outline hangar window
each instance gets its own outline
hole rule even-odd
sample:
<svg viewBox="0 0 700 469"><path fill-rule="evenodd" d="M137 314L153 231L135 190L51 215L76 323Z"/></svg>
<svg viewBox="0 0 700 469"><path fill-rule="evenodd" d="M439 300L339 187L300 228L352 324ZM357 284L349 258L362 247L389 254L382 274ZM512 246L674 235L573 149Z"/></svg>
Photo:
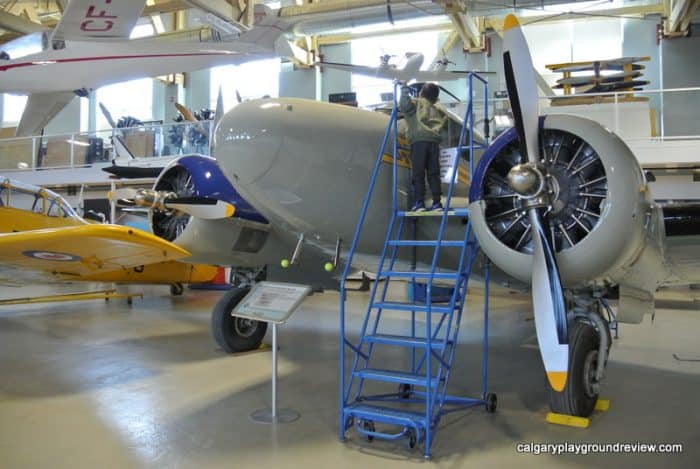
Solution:
<svg viewBox="0 0 700 469"><path fill-rule="evenodd" d="M266 96L279 97L279 83L280 59L276 58L248 62L238 65L227 65L212 68L210 78L210 108L215 110L219 90L221 86L225 111L237 104L236 90L243 100L256 99Z"/></svg>
<svg viewBox="0 0 700 469"><path fill-rule="evenodd" d="M97 90L96 95L97 102L105 105L115 120L115 121L125 116L131 116L143 121L151 120L153 115L153 80L150 78L144 78L115 84L102 87ZM97 130L111 129L109 124L103 114L98 110L96 114Z"/></svg>
<svg viewBox="0 0 700 469"><path fill-rule="evenodd" d="M142 38L152 36L156 33L153 25L149 23L144 23L142 24L137 24L132 30L130 35L130 39Z"/></svg>
<svg viewBox="0 0 700 469"><path fill-rule="evenodd" d="M428 31L416 33L391 35L380 37L373 37L355 40L351 42L351 56L353 64L377 67L380 63L380 57L386 54L393 55L391 63L397 63L408 52L415 52L423 54L424 60L421 69L428 70L438 52L439 46L439 31ZM381 102L381 93L392 92L392 85L390 81L357 74L353 74L351 78L352 89L357 93L357 98L359 106L365 106Z"/></svg>
<svg viewBox="0 0 700 469"><path fill-rule="evenodd" d="M623 56L622 46L623 42L623 21L619 18L606 18L604 19L590 19L584 22L567 21L563 22L534 24L523 29L530 48L535 69L540 72L545 81L551 86L556 85L556 80L561 78L561 73L553 73L544 66L549 64L611 59Z"/></svg>
<svg viewBox="0 0 700 469"><path fill-rule="evenodd" d="M2 120L3 126L14 126L18 124L20 120L28 99L27 96L4 94L3 97Z"/></svg>

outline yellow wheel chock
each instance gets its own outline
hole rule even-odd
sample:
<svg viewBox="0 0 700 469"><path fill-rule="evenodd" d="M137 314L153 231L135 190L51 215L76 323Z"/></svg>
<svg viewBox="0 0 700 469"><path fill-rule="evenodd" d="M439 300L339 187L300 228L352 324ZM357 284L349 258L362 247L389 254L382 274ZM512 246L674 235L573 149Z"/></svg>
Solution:
<svg viewBox="0 0 700 469"><path fill-rule="evenodd" d="M578 428L588 428L590 422L590 418L548 412L545 419L548 423L566 426ZM610 406L610 400L606 399L598 399L595 405L594 410L603 412L609 410Z"/></svg>

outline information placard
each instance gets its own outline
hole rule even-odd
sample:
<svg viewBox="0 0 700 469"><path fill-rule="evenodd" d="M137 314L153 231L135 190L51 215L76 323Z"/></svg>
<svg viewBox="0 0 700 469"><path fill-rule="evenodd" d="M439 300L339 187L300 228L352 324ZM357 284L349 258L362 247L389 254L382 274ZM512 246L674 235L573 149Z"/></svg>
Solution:
<svg viewBox="0 0 700 469"><path fill-rule="evenodd" d="M255 284L249 293L233 310L231 315L271 323L284 324L291 315L312 289L309 285L265 281Z"/></svg>
<svg viewBox="0 0 700 469"><path fill-rule="evenodd" d="M451 148L444 148L440 150L439 163L440 161L440 175L442 183L450 183L452 179L452 176L458 164L457 151L457 147L453 147Z"/></svg>

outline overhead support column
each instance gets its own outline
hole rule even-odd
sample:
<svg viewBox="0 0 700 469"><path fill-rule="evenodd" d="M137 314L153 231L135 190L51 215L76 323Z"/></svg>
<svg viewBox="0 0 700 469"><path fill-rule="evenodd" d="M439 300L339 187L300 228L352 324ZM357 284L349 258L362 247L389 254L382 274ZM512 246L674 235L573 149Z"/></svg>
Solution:
<svg viewBox="0 0 700 469"><path fill-rule="evenodd" d="M667 19L664 22L664 35L669 36L684 36L688 34L690 22L697 9L700 4L700 0L665 0L664 5L665 15Z"/></svg>
<svg viewBox="0 0 700 469"><path fill-rule="evenodd" d="M440 2L447 13L460 36L463 43L463 49L469 51L480 52L484 50L484 36L483 31L484 23L484 19L480 17L475 17L467 12L467 7L463 0L444 0Z"/></svg>
<svg viewBox="0 0 700 469"><path fill-rule="evenodd" d="M255 23L254 9L255 5L255 0L239 0L239 9L241 3L244 3L245 5L244 9L246 14L243 24L248 27L253 27Z"/></svg>

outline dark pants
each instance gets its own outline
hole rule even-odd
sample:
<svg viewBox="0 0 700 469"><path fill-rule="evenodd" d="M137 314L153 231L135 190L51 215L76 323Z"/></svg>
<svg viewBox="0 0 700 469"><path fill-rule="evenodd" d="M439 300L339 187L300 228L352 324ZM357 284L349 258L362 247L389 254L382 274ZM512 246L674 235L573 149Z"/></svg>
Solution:
<svg viewBox="0 0 700 469"><path fill-rule="evenodd" d="M439 144L435 142L420 141L414 142L411 146L412 178L414 189L415 201L422 201L425 197L425 174L427 170L428 181L432 194L433 202L440 202L441 194L441 188L439 158Z"/></svg>

